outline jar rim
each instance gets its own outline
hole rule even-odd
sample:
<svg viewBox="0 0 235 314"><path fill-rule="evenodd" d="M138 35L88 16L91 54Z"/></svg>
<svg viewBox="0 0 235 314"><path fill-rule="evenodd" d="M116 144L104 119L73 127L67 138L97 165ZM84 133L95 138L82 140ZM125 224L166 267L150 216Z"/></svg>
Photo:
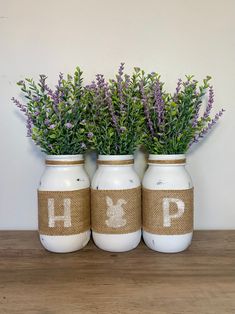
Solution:
<svg viewBox="0 0 235 314"><path fill-rule="evenodd" d="M186 159L186 155L184 154L164 154L166 155L162 154L149 154L149 155L148 159L151 160L177 160Z"/></svg>
<svg viewBox="0 0 235 314"><path fill-rule="evenodd" d="M46 161L66 161L64 162L69 161L82 161L84 160L84 156L82 154L78 154L76 155L47 155L46 157Z"/></svg>
<svg viewBox="0 0 235 314"><path fill-rule="evenodd" d="M166 166L181 166L186 164L186 157L184 154L166 155L158 155L150 154L148 159L148 163L149 165Z"/></svg>
<svg viewBox="0 0 235 314"><path fill-rule="evenodd" d="M134 156L132 155L98 155L98 160L103 161L118 161L129 160L133 160L134 158Z"/></svg>

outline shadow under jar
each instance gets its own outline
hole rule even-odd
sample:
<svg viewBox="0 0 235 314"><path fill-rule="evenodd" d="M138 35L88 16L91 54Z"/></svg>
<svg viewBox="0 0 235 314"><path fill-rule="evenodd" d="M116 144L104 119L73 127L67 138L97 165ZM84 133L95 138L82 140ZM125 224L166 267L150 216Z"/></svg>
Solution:
<svg viewBox="0 0 235 314"><path fill-rule="evenodd" d="M185 155L181 154L173 155L158 155L150 154L148 162L149 166L144 176L142 184L143 202L143 237L146 244L150 249L161 252L168 253L176 253L185 250L191 244L193 232L193 184L190 176L185 168L186 160Z"/></svg>
<svg viewBox="0 0 235 314"><path fill-rule="evenodd" d="M112 252L124 252L136 248L140 241L141 237L141 187L139 178L133 168L134 159L132 155L99 155L97 161L98 167L91 183L91 211L92 233L95 244L101 249Z"/></svg>
<svg viewBox="0 0 235 314"><path fill-rule="evenodd" d="M48 155L46 158L46 167L41 179L38 191L38 206L39 228L39 232L41 244L49 251L59 253L64 253L71 252L82 249L88 242L90 238L90 184L88 176L84 169L84 160L82 155Z"/></svg>

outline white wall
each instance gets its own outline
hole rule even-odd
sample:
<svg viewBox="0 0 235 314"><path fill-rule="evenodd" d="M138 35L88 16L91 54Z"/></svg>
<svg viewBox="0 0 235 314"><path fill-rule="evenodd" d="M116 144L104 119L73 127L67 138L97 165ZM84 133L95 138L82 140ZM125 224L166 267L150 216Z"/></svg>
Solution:
<svg viewBox="0 0 235 314"><path fill-rule="evenodd" d="M235 84L235 0L229 0L103 0L69 0L65 1L53 0L0 0L0 125L1 143L0 166L1 171L0 202L0 229L37 229L37 212L36 191L40 176L44 167L43 161L44 157L25 135L26 131L22 119L10 100L12 96L19 96L19 90L15 83L26 76L37 78L40 73L48 74L51 83L55 83L59 71L72 72L76 65L80 65L89 81L97 72L102 72L107 76L112 76L122 60L126 62L128 71L134 66L139 66L149 71L159 71L171 90L179 77L193 72L200 80L208 74L212 75L216 94L216 111L223 106L227 111L220 123L203 144L197 146L188 156L188 168L193 178L196 190L195 215L195 228L200 229L235 228L235 187L234 183L235 169L235 122L234 98Z"/></svg>

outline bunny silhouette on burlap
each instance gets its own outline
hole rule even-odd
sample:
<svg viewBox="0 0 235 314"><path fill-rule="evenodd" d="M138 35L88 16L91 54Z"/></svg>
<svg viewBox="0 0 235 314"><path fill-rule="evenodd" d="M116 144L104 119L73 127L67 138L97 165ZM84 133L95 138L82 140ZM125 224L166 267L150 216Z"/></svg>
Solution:
<svg viewBox="0 0 235 314"><path fill-rule="evenodd" d="M108 218L105 222L108 227L115 228L119 228L125 226L127 222L125 218L124 220L123 217L125 214L124 210L121 206L128 203L123 199L118 199L117 203L115 205L113 202L112 198L106 196L106 203L108 206L107 212L106 213Z"/></svg>

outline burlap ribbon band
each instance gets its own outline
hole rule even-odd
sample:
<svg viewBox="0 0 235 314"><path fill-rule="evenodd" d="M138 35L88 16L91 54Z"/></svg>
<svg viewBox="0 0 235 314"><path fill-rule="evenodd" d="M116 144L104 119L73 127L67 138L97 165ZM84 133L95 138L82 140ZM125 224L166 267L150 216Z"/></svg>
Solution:
<svg viewBox="0 0 235 314"><path fill-rule="evenodd" d="M111 234L122 234L134 232L141 228L141 188L139 187L137 188L121 190L97 190L91 189L91 218L92 230L98 233Z"/></svg>
<svg viewBox="0 0 235 314"><path fill-rule="evenodd" d="M193 188L189 189L181 190L151 190L143 188L142 198L143 214L143 229L148 232L155 234L166 235L174 235L185 234L193 231Z"/></svg>
<svg viewBox="0 0 235 314"><path fill-rule="evenodd" d="M183 159L167 160L153 160L149 159L148 162L148 163L155 164L177 164L175 165L180 164L184 164L186 163L186 159L185 158Z"/></svg>
<svg viewBox="0 0 235 314"><path fill-rule="evenodd" d="M63 165L67 166L74 165L82 165L84 164L84 160L78 160L70 161L54 160L45 160L45 164L48 165Z"/></svg>
<svg viewBox="0 0 235 314"><path fill-rule="evenodd" d="M39 232L40 234L49 235L67 235L78 234L86 231L90 229L90 191L89 187L84 189L69 191L38 191L38 210Z"/></svg>

